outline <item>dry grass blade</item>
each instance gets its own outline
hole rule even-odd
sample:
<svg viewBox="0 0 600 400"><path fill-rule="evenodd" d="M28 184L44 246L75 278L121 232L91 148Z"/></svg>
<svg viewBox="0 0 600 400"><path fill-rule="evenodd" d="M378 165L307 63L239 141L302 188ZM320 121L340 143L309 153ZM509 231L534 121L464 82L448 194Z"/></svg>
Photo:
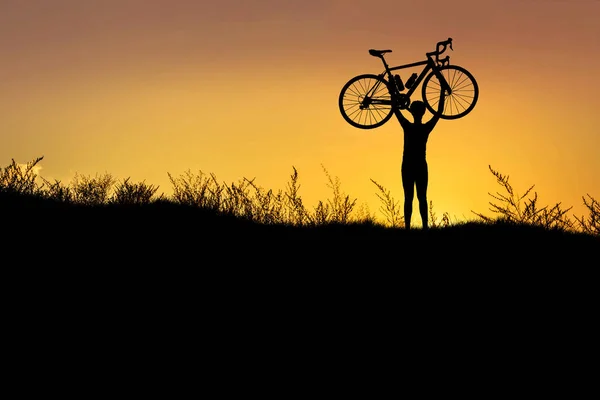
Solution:
<svg viewBox="0 0 600 400"><path fill-rule="evenodd" d="M391 195L390 191L374 180L370 179L373 184L377 187L379 191L376 195L382 201L382 206L380 206L380 210L384 216L386 221L387 225L393 228L400 227L404 225L404 216L403 218L400 202L395 200Z"/></svg>

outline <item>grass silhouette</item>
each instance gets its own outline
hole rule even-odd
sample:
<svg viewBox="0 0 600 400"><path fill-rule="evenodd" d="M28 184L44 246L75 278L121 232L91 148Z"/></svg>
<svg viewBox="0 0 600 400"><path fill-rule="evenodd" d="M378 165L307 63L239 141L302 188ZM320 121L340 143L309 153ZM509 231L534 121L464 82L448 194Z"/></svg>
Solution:
<svg viewBox="0 0 600 400"><path fill-rule="evenodd" d="M119 181L108 174L93 177L77 175L69 185L39 177L34 171L40 157L21 167L15 161L0 170L0 214L7 237L3 240L6 248L17 245L32 246L29 253L19 251L20 256L52 252L52 248L70 248L82 254L103 254L102 248L120 250L119 257L127 258L128 263L144 260L169 260L186 253L211 252L215 243L231 248L246 243L263 243L263 253L290 251L297 257L315 254L335 260L356 261L358 256L369 257L381 251L401 260L403 253L417 252L422 263L430 261L447 262L450 254L466 254L469 260L495 258L510 249L516 262L548 260L554 262L562 256L572 258L591 254L597 259L600 240L600 206L592 196L583 199L590 215L570 219L560 203L552 207L539 206L537 194L528 189L523 196L517 196L507 177L489 167L492 173L507 194L492 194L491 210L499 215L493 219L476 212L477 220L451 222L446 213L439 221L430 202L431 228L426 231L419 229L405 231L397 202L386 188L373 180L382 204L383 222L368 213L356 209L356 200L342 192L340 181L323 168L333 195L310 210L301 198L298 171L294 168L285 190L276 191L263 189L253 180L243 179L237 183L227 184L219 182L214 174L186 172L179 176L168 175L173 187L173 196L157 195L158 187L141 182L130 182L129 178ZM207 256L199 256L198 260L208 260Z"/></svg>

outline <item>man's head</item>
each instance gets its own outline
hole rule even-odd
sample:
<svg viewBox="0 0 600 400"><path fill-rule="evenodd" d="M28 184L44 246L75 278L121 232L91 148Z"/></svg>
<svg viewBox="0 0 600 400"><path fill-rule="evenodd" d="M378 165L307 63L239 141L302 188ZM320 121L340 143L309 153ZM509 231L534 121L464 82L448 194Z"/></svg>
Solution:
<svg viewBox="0 0 600 400"><path fill-rule="evenodd" d="M414 101L410 104L409 110L415 119L419 119L420 120L423 116L425 112L426 108L425 104L421 101L418 100Z"/></svg>

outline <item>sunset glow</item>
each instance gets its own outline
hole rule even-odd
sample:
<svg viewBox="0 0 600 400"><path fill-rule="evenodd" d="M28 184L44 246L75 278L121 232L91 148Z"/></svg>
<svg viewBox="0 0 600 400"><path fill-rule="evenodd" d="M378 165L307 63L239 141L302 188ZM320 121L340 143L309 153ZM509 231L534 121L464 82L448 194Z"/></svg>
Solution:
<svg viewBox="0 0 600 400"><path fill-rule="evenodd" d="M109 172L118 179L130 178L159 186L158 192L172 193L167 173L177 176L188 170L214 173L220 181L231 183L245 177L268 189L284 189L294 166L299 171L300 193L309 207L332 196L323 168L340 180L342 189L381 218L374 180L390 190L397 201L403 198L400 174L403 141L401 127L395 119L374 130L359 130L342 119L337 102L341 87L356 74L381 72L381 62L368 54L368 49L392 49L385 59L396 65L422 60L438 41L453 37L455 51L449 51L450 62L468 69L479 83L480 97L474 110L464 118L439 122L428 143L429 197L438 216L447 211L452 220L474 219L473 211L487 213L490 194L501 190L487 166L509 175L515 189L524 192L534 183L542 204L560 203L577 215L586 213L581 197L588 194L600 199L600 73L600 0L549 1L535 0L378 1L302 0L278 1L116 0L94 1L70 0L3 0L0 6L0 133L0 167L15 161L22 164L44 155L40 175L67 183L75 176Z"/></svg>

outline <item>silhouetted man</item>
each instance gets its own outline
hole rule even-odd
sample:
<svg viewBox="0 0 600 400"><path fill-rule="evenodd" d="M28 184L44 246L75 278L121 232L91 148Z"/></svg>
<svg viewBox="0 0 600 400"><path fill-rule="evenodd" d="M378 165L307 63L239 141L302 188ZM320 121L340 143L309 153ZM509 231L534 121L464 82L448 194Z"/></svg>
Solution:
<svg viewBox="0 0 600 400"><path fill-rule="evenodd" d="M401 125L404 131L404 146L401 173L404 192L404 212L405 228L410 229L412 213L412 207L415 185L423 229L428 229L428 206L427 202L428 168L426 160L426 147L429 135L439 120L439 114L443 110L445 99L443 94L441 94L438 106L438 116L434 115L428 122L424 123L422 121L426 108L422 101L415 101L410 104L409 110L413 117L414 122L410 122L401 112L399 109L395 109L395 114Z"/></svg>

